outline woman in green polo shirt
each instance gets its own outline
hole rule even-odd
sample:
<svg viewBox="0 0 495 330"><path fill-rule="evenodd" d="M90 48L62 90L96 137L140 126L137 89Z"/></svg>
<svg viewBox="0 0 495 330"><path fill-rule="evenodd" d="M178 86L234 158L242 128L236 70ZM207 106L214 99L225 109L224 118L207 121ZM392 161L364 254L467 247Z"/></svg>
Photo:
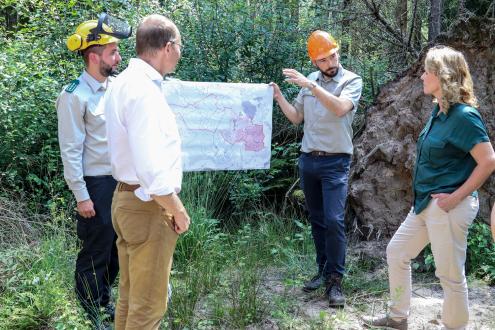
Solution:
<svg viewBox="0 0 495 330"><path fill-rule="evenodd" d="M485 126L478 111L471 76L464 56L459 52L449 47L437 46L428 51L425 61L425 70L422 76L424 93L433 96L435 101L431 117L418 138L416 163L413 179L413 206L410 212L387 246L387 256L391 301L389 314L383 318L370 322L375 326L384 326L399 329L407 329L407 319L410 308L411 286L411 273L410 260L415 258L430 242L436 266L435 274L439 279L444 292L442 319L443 325L448 329L465 329L468 323L468 292L464 269L466 254L468 228L478 212L479 205L476 191L495 169L495 154L487 134Z"/></svg>

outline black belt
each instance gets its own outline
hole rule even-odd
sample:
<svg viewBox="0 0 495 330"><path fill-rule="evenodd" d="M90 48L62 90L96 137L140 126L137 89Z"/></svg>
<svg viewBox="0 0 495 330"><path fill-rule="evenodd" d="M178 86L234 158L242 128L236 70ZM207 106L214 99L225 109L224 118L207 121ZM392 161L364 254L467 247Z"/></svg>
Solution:
<svg viewBox="0 0 495 330"><path fill-rule="evenodd" d="M86 178L90 179L92 178L97 179L108 178L113 176L111 175L95 175L93 176L85 176L82 178L86 179Z"/></svg>

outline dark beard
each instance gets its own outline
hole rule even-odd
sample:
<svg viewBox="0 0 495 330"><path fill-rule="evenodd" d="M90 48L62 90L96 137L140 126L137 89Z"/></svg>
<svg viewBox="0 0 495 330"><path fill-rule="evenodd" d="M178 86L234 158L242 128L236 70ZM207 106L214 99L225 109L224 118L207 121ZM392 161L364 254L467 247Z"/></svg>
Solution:
<svg viewBox="0 0 495 330"><path fill-rule="evenodd" d="M325 71L320 70L320 71L323 75L323 76L327 78L331 78L335 77L338 73L339 72L339 68L337 67L332 67L334 68L330 68ZM335 69L334 73L332 70L334 70Z"/></svg>
<svg viewBox="0 0 495 330"><path fill-rule="evenodd" d="M117 69L112 69L114 68L106 63L102 62L99 69L100 74L104 76L104 77L115 76L119 73L118 72Z"/></svg>

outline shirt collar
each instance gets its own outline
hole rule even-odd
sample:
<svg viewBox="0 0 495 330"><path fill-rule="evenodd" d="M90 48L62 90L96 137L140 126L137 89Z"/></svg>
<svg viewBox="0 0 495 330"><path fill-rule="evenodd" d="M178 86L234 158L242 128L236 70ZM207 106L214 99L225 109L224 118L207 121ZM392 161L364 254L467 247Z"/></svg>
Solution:
<svg viewBox="0 0 495 330"><path fill-rule="evenodd" d="M132 58L129 63L129 67L134 68L141 71L147 76L154 82L160 85L163 80L163 76L154 68L149 64L143 60L139 58Z"/></svg>
<svg viewBox="0 0 495 330"><path fill-rule="evenodd" d="M106 90L108 81L108 78L102 83L97 80L92 76L85 70L84 70L81 76L81 77L90 87L93 92L94 93L95 93L102 88L104 89L102 90Z"/></svg>
<svg viewBox="0 0 495 330"><path fill-rule="evenodd" d="M440 112L440 109L438 103L437 103L434 108L432 116L435 118L437 117L443 122L448 119L448 114L443 113L445 112ZM452 108L456 105L452 105L450 109L448 110L452 110Z"/></svg>
<svg viewBox="0 0 495 330"><path fill-rule="evenodd" d="M334 81L338 83L342 78L344 74L342 65L339 64L339 66L337 74L333 77L329 79L325 80L323 77L323 74L319 70L318 73L317 80L321 82L329 82L333 80Z"/></svg>

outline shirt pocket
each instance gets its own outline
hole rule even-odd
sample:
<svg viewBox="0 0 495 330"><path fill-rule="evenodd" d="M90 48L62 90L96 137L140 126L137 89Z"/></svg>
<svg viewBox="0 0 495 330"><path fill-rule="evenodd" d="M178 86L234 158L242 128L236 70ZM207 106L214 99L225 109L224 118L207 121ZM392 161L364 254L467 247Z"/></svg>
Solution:
<svg viewBox="0 0 495 330"><path fill-rule="evenodd" d="M90 115L91 117L96 119L99 121L103 121L105 120L104 109L104 103L102 99L102 97L100 100L94 101L89 101L87 105L87 111L86 115Z"/></svg>
<svg viewBox="0 0 495 330"><path fill-rule="evenodd" d="M427 137L425 143L427 143L428 153L427 151L429 165L435 168L441 167L445 163L446 151L445 153L446 147L446 141L441 140L433 137Z"/></svg>
<svg viewBox="0 0 495 330"><path fill-rule="evenodd" d="M105 126L105 119L104 108L103 103L101 98L98 103L94 102L88 102L86 111L85 118L87 125L87 130L95 132L100 132Z"/></svg>

